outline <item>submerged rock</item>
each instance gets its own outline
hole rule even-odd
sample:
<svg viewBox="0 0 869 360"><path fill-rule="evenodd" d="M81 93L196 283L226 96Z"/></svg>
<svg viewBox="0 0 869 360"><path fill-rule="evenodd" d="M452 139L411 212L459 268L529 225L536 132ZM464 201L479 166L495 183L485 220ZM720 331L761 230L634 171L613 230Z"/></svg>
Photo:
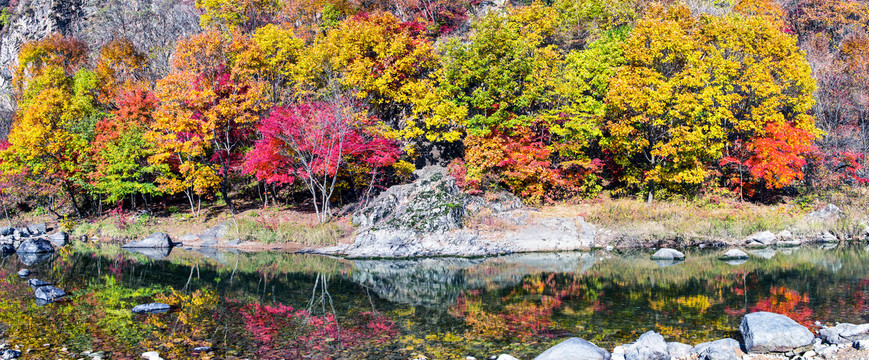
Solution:
<svg viewBox="0 0 869 360"><path fill-rule="evenodd" d="M743 337L746 351L753 352L787 352L812 343L814 336L807 328L786 316L768 312L756 312L743 316L739 329Z"/></svg>
<svg viewBox="0 0 869 360"><path fill-rule="evenodd" d="M681 252L677 250L673 249L666 248L662 248L655 252L651 257L652 260L680 260L685 259L685 255Z"/></svg>
<svg viewBox="0 0 869 360"><path fill-rule="evenodd" d="M545 351L533 359L535 360L609 360L611 356L609 352L585 340L575 337L566 340Z"/></svg>
<svg viewBox="0 0 869 360"><path fill-rule="evenodd" d="M818 333L823 341L830 344L847 344L859 340L869 339L869 324L864 324L858 325L846 323L840 323L833 327L826 327L821 329Z"/></svg>
<svg viewBox="0 0 869 360"><path fill-rule="evenodd" d="M28 284L31 288L35 289L44 286L52 285L50 283L42 281L38 279L28 279Z"/></svg>
<svg viewBox="0 0 869 360"><path fill-rule="evenodd" d="M669 360L668 346L662 335L659 334L653 331L649 331L641 335L636 342L624 346L625 350L625 360Z"/></svg>
<svg viewBox="0 0 869 360"><path fill-rule="evenodd" d="M20 253L19 251L18 255L19 261L23 264L27 266L31 266L45 262L51 259L51 253Z"/></svg>
<svg viewBox="0 0 869 360"><path fill-rule="evenodd" d="M171 252L172 248L123 248L128 252L141 254L151 259L156 260L162 260L167 258Z"/></svg>
<svg viewBox="0 0 869 360"><path fill-rule="evenodd" d="M168 235L164 233L155 233L141 240L137 241L132 241L122 246L122 247L127 248L171 248L173 244L172 244Z"/></svg>
<svg viewBox="0 0 869 360"><path fill-rule="evenodd" d="M737 249L731 249L727 251L722 255L718 259L725 260L748 259L749 256L744 251Z"/></svg>
<svg viewBox="0 0 869 360"><path fill-rule="evenodd" d="M169 305L161 303L151 303L147 304L141 304L136 306L132 308L132 312L137 314L156 313L164 313L169 311L171 307Z"/></svg>
<svg viewBox="0 0 869 360"><path fill-rule="evenodd" d="M54 252L54 248L52 246L50 242L44 239L29 239L21 243L17 250L18 253L50 253Z"/></svg>
<svg viewBox="0 0 869 360"><path fill-rule="evenodd" d="M55 301L67 295L63 290L56 287L50 285L40 286L41 287L36 288L35 293L36 299L44 301L49 303Z"/></svg>
<svg viewBox="0 0 869 360"><path fill-rule="evenodd" d="M60 231L48 237L51 243L51 244L57 247L62 247L67 245L69 240L69 236L66 232Z"/></svg>

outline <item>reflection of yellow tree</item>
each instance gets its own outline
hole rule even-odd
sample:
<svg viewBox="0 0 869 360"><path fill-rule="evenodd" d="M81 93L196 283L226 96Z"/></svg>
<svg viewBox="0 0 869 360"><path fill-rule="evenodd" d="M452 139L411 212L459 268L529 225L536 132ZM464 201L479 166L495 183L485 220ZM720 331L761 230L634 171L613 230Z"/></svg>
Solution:
<svg viewBox="0 0 869 360"><path fill-rule="evenodd" d="M181 311L177 313L177 318L173 319L168 316L149 316L146 322L158 328L153 333L153 338L144 343L145 347L157 351L162 355L169 358L190 358L190 348L201 346L212 346L211 342L207 340L217 327L215 312L218 301L218 295L210 290L200 290L187 294L173 290L171 294L160 294L155 297L157 301L181 307ZM202 353L200 358L205 359L210 358L210 354Z"/></svg>

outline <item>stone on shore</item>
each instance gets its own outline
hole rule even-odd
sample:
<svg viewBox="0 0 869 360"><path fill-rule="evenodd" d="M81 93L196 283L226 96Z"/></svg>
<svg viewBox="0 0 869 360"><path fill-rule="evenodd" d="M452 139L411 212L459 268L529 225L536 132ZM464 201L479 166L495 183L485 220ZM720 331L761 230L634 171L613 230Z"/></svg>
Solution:
<svg viewBox="0 0 869 360"><path fill-rule="evenodd" d="M718 258L722 259L720 260L728 260L747 259L749 258L748 253L747 255L744 251L737 249L731 249L727 251L724 254Z"/></svg>
<svg viewBox="0 0 869 360"><path fill-rule="evenodd" d="M651 257L652 260L681 260L685 258L685 255L681 252L677 250L673 249L666 248L662 248L655 252Z"/></svg>
<svg viewBox="0 0 869 360"><path fill-rule="evenodd" d="M864 324L858 325L846 323L840 323L833 327L826 327L821 329L818 333L823 341L830 344L847 344L859 340L869 339L869 324Z"/></svg>
<svg viewBox="0 0 869 360"><path fill-rule="evenodd" d="M518 359L510 355L506 354L502 354L498 356L496 360L518 360Z"/></svg>
<svg viewBox="0 0 869 360"><path fill-rule="evenodd" d="M745 239L745 244L759 243L765 246L772 245L776 243L776 235L769 231L763 231L751 235Z"/></svg>
<svg viewBox="0 0 869 360"><path fill-rule="evenodd" d="M27 229L31 235L32 236L38 236L43 235L47 233L47 227L45 223L39 223L37 224L32 224L27 226Z"/></svg>
<svg viewBox="0 0 869 360"><path fill-rule="evenodd" d="M63 290L56 287L49 285L38 287L35 291L35 295L37 299L46 302L53 302L67 295Z"/></svg>
<svg viewBox="0 0 869 360"><path fill-rule="evenodd" d="M21 356L21 352L16 350L15 350L8 349L1 352L0 353L0 360L10 360L19 358Z"/></svg>
<svg viewBox="0 0 869 360"><path fill-rule="evenodd" d="M227 220L220 223L213 227L206 230L197 236L201 241L212 241L216 245L217 241L225 238L232 225L232 220Z"/></svg>
<svg viewBox="0 0 869 360"><path fill-rule="evenodd" d="M575 337L566 340L556 345L537 356L533 360L609 360L611 356L609 352L585 340Z"/></svg>
<svg viewBox="0 0 869 360"><path fill-rule="evenodd" d="M28 269L20 269L17 274L21 277L24 278L28 277L31 273L32 272Z"/></svg>
<svg viewBox="0 0 869 360"><path fill-rule="evenodd" d="M696 354L695 348L692 346L687 344L676 342L667 342L667 351L671 359L683 359Z"/></svg>
<svg viewBox="0 0 869 360"><path fill-rule="evenodd" d="M164 233L155 233L141 240L137 241L132 241L122 246L122 247L127 248L171 248L173 245L168 235Z"/></svg>
<svg viewBox="0 0 869 360"><path fill-rule="evenodd" d="M829 231L825 231L822 233L818 234L817 239L818 242L825 243L831 243L838 242L838 240L836 236L830 232Z"/></svg>
<svg viewBox="0 0 869 360"><path fill-rule="evenodd" d="M703 360L739 360L741 351L739 342L733 339L728 338L697 344L694 349L698 355L698 359Z"/></svg>
<svg viewBox="0 0 869 360"><path fill-rule="evenodd" d="M819 210L814 211L810 213L805 216L805 220L810 222L827 221L832 221L836 220L844 214L840 208L833 204L828 204L827 206Z"/></svg>
<svg viewBox="0 0 869 360"><path fill-rule="evenodd" d="M653 331L648 331L640 336L636 342L626 345L625 346L625 360L669 360L668 346L662 335L659 334Z"/></svg>
<svg viewBox="0 0 869 360"><path fill-rule="evenodd" d="M739 330L743 337L746 351L753 352L787 352L813 343L814 336L808 329L786 316L768 312L755 312L744 316L741 322Z"/></svg>
<svg viewBox="0 0 869 360"><path fill-rule="evenodd" d="M50 242L44 239L29 239L21 243L17 250L18 253L50 253L54 252L54 248L52 246Z"/></svg>
<svg viewBox="0 0 869 360"><path fill-rule="evenodd" d="M164 313L169 311L171 307L169 305L161 303L151 303L147 304L143 304L137 305L132 308L132 312L137 314L158 313Z"/></svg>

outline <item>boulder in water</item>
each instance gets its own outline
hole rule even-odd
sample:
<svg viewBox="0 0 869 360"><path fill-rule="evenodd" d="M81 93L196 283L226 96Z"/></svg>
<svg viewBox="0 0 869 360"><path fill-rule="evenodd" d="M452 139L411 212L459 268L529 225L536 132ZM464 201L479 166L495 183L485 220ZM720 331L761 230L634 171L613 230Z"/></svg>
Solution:
<svg viewBox="0 0 869 360"><path fill-rule="evenodd" d="M677 250L673 249L666 248L662 248L655 252L651 257L652 260L680 260L685 259L685 255L681 252Z"/></svg>
<svg viewBox="0 0 869 360"><path fill-rule="evenodd" d="M17 274L21 277L24 278L28 277L31 273L32 272L28 269L20 269Z"/></svg>
<svg viewBox="0 0 869 360"><path fill-rule="evenodd" d="M748 254L747 254L741 250L737 249L731 249L727 251L720 257L718 257L722 260L748 259Z"/></svg>
<svg viewBox="0 0 869 360"><path fill-rule="evenodd" d="M765 246L774 245L777 239L776 235L769 231L763 231L761 232L755 233L746 238L745 242L746 244L759 243Z"/></svg>
<svg viewBox="0 0 869 360"><path fill-rule="evenodd" d="M34 289L44 286L52 285L50 284L52 283L45 282L38 279L29 279L28 281L28 285Z"/></svg>
<svg viewBox="0 0 869 360"><path fill-rule="evenodd" d="M32 224L27 226L27 229L31 236L38 236L46 234L47 230L46 224L44 223L40 223L36 224Z"/></svg>
<svg viewBox="0 0 869 360"><path fill-rule="evenodd" d="M767 312L756 312L743 316L739 329L743 337L746 350L750 352L787 352L811 344L814 339L814 335L806 327L783 315Z"/></svg>
<svg viewBox="0 0 869 360"><path fill-rule="evenodd" d="M566 340L545 351L533 359L535 360L609 360L611 356L609 352L585 340L575 337Z"/></svg>

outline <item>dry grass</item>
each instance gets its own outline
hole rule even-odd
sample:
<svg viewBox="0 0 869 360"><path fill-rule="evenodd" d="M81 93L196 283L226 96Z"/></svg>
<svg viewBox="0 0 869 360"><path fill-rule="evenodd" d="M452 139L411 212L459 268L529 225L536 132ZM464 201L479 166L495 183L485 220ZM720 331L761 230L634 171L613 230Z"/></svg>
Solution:
<svg viewBox="0 0 869 360"><path fill-rule="evenodd" d="M741 240L754 233L766 230L774 232L789 230L797 237L813 238L823 231L830 231L842 237L853 237L863 228L859 224L866 220L869 198L866 189L853 189L846 192L837 192L809 198L796 198L780 204L770 205L761 205L731 200L726 200L715 202L678 200L654 202L650 204L637 199L618 199L600 198L573 205L563 205L544 207L538 216L582 216L589 222L604 229L615 239L631 239L635 241L651 241L681 239L685 241L698 240L731 241ZM828 204L835 204L843 210L845 215L836 221L826 222L807 222L805 215Z"/></svg>

